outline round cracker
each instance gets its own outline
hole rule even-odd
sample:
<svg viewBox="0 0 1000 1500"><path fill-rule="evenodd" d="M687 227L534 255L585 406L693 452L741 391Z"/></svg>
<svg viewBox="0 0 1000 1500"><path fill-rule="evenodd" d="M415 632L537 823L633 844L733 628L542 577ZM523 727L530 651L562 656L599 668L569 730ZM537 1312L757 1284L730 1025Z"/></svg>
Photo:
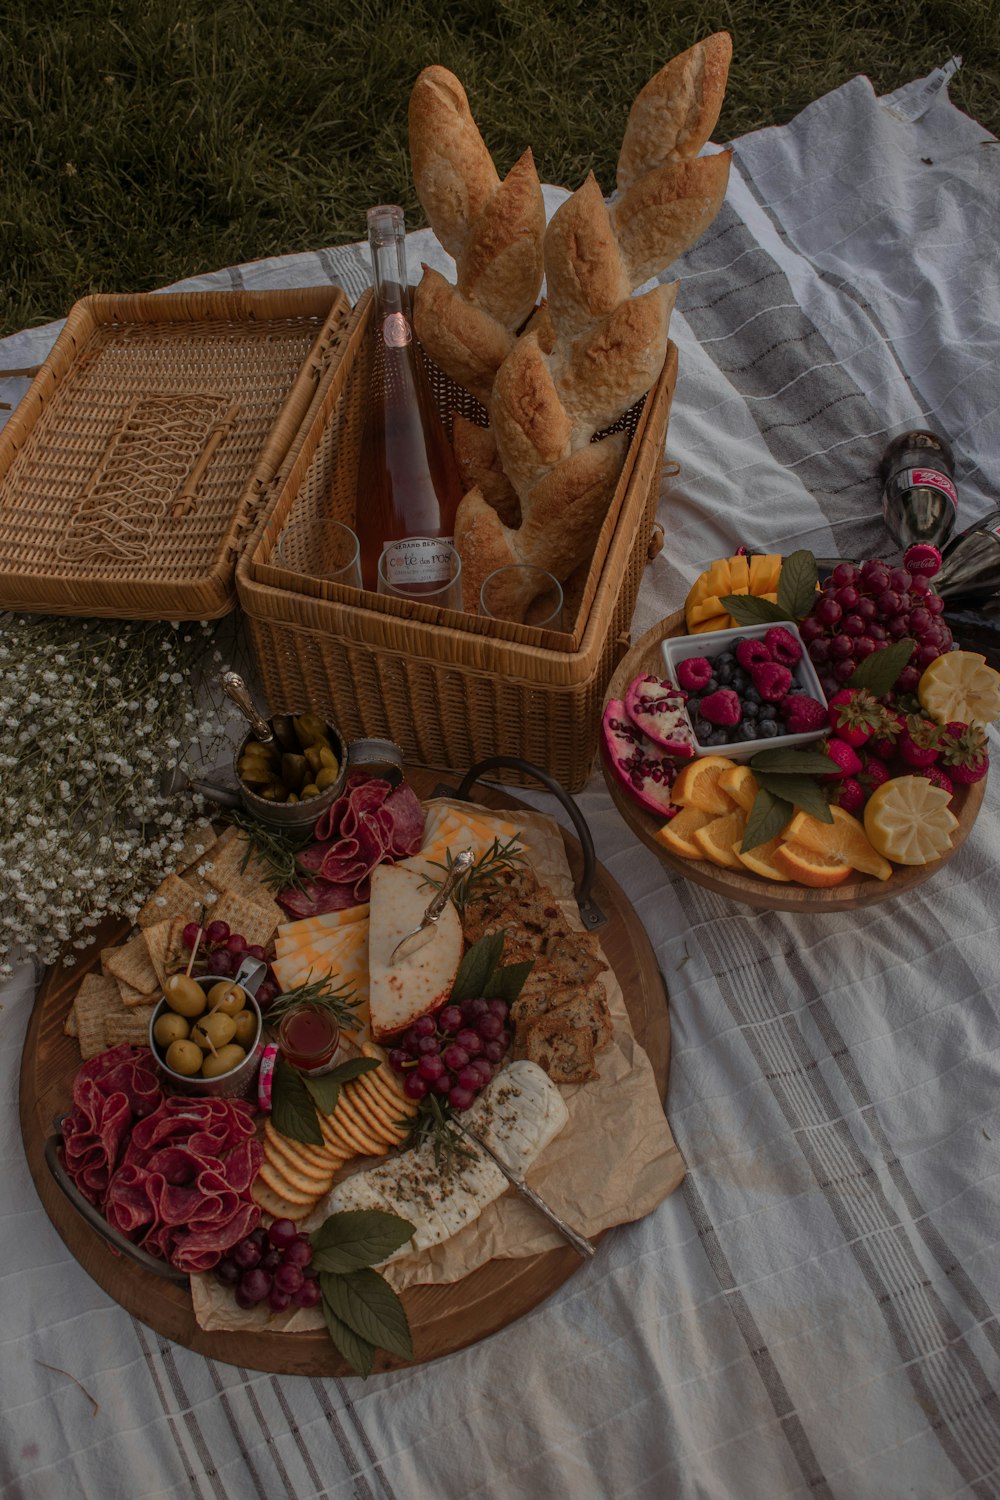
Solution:
<svg viewBox="0 0 1000 1500"><path fill-rule="evenodd" d="M348 1091L350 1104L359 1116L363 1124L377 1136L392 1145L399 1144L407 1135L407 1130L396 1125L378 1096L374 1097L366 1091L349 1085Z"/></svg>
<svg viewBox="0 0 1000 1500"><path fill-rule="evenodd" d="M417 1102L408 1099L402 1093L398 1093L387 1083L380 1082L374 1073L361 1075L354 1081L366 1098L386 1111L393 1122L412 1117L417 1111Z"/></svg>
<svg viewBox="0 0 1000 1500"><path fill-rule="evenodd" d="M340 1136L352 1149L354 1154L369 1155L383 1155L388 1150L385 1144L371 1136L352 1120L344 1116L341 1100L333 1114L327 1118L332 1130Z"/></svg>
<svg viewBox="0 0 1000 1500"><path fill-rule="evenodd" d="M306 1161L274 1139L267 1139L265 1146L265 1159L269 1161L290 1181L303 1188L307 1186L315 1186L316 1191L327 1192L336 1168L332 1161L328 1161L321 1165Z"/></svg>
<svg viewBox="0 0 1000 1500"><path fill-rule="evenodd" d="M273 1141L280 1147L286 1148L291 1151L304 1162L308 1162L324 1168L328 1159L328 1153L325 1147L297 1141L284 1135L268 1119L265 1124L265 1139Z"/></svg>
<svg viewBox="0 0 1000 1500"><path fill-rule="evenodd" d="M286 1218L298 1221L306 1217L310 1210L308 1205L293 1204L274 1192L257 1178L253 1184L252 1193L255 1203L275 1219Z"/></svg>
<svg viewBox="0 0 1000 1500"><path fill-rule="evenodd" d="M276 1195L291 1203L304 1204L303 1213L307 1212L323 1195L321 1191L301 1188L286 1178L281 1168L268 1158L264 1159L258 1171L258 1179Z"/></svg>

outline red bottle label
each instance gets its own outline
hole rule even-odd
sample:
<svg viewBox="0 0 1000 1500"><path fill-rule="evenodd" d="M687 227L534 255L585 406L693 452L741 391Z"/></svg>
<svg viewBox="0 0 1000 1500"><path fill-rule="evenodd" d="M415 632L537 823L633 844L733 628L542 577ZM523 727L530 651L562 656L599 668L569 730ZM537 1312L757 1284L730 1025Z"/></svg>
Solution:
<svg viewBox="0 0 1000 1500"><path fill-rule="evenodd" d="M940 471L929 469L914 469L906 471L902 471L898 477L898 484L902 489L921 487L935 489L946 495L956 509L958 504L957 490L951 479Z"/></svg>

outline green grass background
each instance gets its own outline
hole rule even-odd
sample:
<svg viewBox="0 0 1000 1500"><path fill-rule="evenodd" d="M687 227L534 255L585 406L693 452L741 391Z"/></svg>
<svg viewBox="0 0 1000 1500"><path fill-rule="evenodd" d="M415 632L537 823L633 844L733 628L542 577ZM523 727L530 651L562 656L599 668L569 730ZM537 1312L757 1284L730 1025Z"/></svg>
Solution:
<svg viewBox="0 0 1000 1500"><path fill-rule="evenodd" d="M716 28L731 31L736 52L717 141L788 120L811 100L861 72L883 93L960 53L965 65L950 89L955 102L993 132L1000 129L1000 16L996 0L903 0L898 4L748 0L703 4L650 0L624 5L558 0L400 0L334 4L315 0L128 0L124 3L0 0L0 253L3 269L0 335L57 317L86 292L150 289L193 274L258 257L342 243L363 237L365 208L374 201L403 201L411 228L423 222L409 179L405 107L419 68L440 61L459 74L501 173L531 144L542 180L576 186L591 167L608 193L624 124L634 93L668 58Z"/></svg>

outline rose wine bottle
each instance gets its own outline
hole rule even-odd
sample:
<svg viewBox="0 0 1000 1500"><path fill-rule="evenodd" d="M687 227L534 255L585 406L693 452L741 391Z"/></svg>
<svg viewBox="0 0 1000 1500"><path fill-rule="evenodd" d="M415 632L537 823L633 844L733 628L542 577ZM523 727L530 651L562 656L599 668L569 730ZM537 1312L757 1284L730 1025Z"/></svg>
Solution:
<svg viewBox="0 0 1000 1500"><path fill-rule="evenodd" d="M406 279L404 214L399 206L377 206L367 214L373 273L373 289L371 381L360 453L356 519L364 587L376 590L380 558L385 554L383 571L390 580L434 588L447 581L448 573L441 570L441 548L433 546L433 539L452 541L455 513L464 488L428 382L412 327L409 286Z"/></svg>

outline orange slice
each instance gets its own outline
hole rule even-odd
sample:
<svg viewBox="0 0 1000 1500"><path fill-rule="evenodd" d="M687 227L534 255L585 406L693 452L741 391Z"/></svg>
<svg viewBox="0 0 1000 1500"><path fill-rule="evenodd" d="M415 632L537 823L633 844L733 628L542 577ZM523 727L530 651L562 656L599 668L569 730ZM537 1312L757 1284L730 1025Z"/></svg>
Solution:
<svg viewBox="0 0 1000 1500"><path fill-rule="evenodd" d="M1000 715L1000 673L987 665L984 656L969 651L952 651L940 656L925 669L918 684L918 697L923 708L939 725L954 721L987 725Z"/></svg>
<svg viewBox="0 0 1000 1500"><path fill-rule="evenodd" d="M736 765L733 761L721 756L705 756L693 759L686 764L678 776L671 791L671 802L681 807L693 807L719 815L730 813L734 808L734 802L719 784L721 775Z"/></svg>
<svg viewBox="0 0 1000 1500"><path fill-rule="evenodd" d="M873 846L862 823L839 807L831 806L833 821L830 825L802 812L796 814L784 831L785 840L803 845L816 853L824 854L854 870L870 874L881 880L887 880L892 874L891 866Z"/></svg>
<svg viewBox="0 0 1000 1500"><path fill-rule="evenodd" d="M748 814L751 810L758 791L758 784L755 776L747 765L736 764L719 777L719 787Z"/></svg>
<svg viewBox="0 0 1000 1500"><path fill-rule="evenodd" d="M685 858L698 859L703 857L702 852L692 840L693 832L714 820L718 814L694 807L685 807L675 815L673 819L658 830L655 837L670 851Z"/></svg>
<svg viewBox="0 0 1000 1500"><path fill-rule="evenodd" d="M774 851L774 863L791 879L811 887L826 888L836 886L848 880L853 872L852 866L832 856L815 851L802 844L786 841L779 844Z"/></svg>
<svg viewBox="0 0 1000 1500"><path fill-rule="evenodd" d="M776 851L782 844L783 838L779 835L747 851L741 853L740 840L733 844L733 849L742 865L753 872L765 878L787 883L791 877L775 860Z"/></svg>
<svg viewBox="0 0 1000 1500"><path fill-rule="evenodd" d="M921 776L903 776L886 782L874 792L865 808L865 829L871 842L880 853L900 864L923 865L940 857L951 848L951 836L960 821L949 808L950 795Z"/></svg>
<svg viewBox="0 0 1000 1500"><path fill-rule="evenodd" d="M733 846L742 840L746 826L746 814L740 809L736 809L725 815L716 819L693 831L692 838L703 857L720 866L741 870L743 865Z"/></svg>

